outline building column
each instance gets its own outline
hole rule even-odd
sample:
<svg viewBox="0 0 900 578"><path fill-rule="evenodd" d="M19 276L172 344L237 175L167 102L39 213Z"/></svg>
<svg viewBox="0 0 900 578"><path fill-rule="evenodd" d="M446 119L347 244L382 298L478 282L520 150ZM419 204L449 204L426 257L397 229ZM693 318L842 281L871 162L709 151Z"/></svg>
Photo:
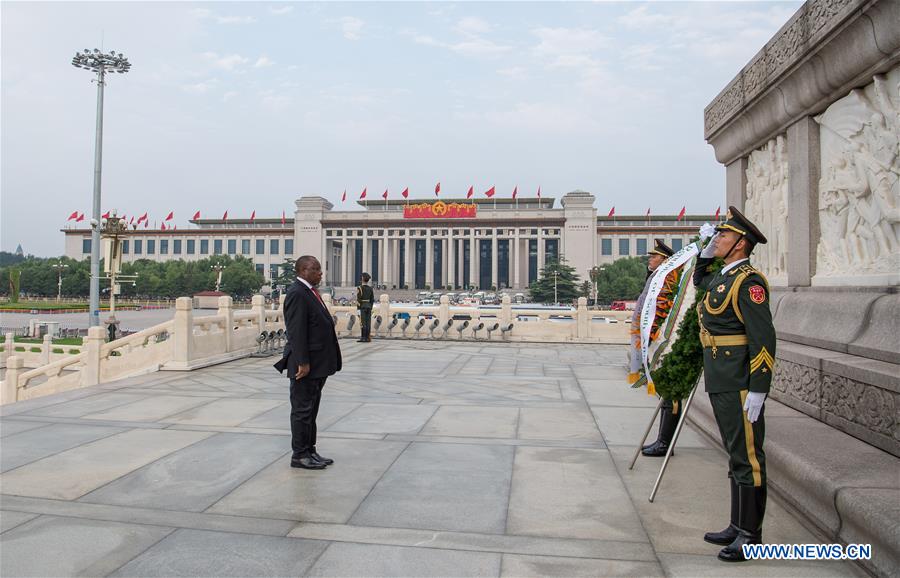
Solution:
<svg viewBox="0 0 900 578"><path fill-rule="evenodd" d="M543 230L542 228L538 228L537 241L537 273L536 271L537 278L540 278L540 273L543 268L545 264L545 247L544 243Z"/></svg>
<svg viewBox="0 0 900 578"><path fill-rule="evenodd" d="M342 270L340 282L340 286L347 286L347 281L350 275L349 271L350 269L350 246L349 240L345 237L342 241L342 251L341 258Z"/></svg>
<svg viewBox="0 0 900 578"><path fill-rule="evenodd" d="M425 268L425 285L432 288L434 291L433 282L434 278L433 274L434 270L433 247L433 241L430 228L428 229L426 234L425 255L426 259L425 260L426 267Z"/></svg>
<svg viewBox="0 0 900 578"><path fill-rule="evenodd" d="M498 251L499 239L499 235L496 233L496 229L492 229L491 261L491 286L498 287L498 273L499 261L498 257L499 253Z"/></svg>
<svg viewBox="0 0 900 578"><path fill-rule="evenodd" d="M364 271L371 275L371 265L370 240L367 229L363 230L362 251L362 270L357 273L357 276L361 276ZM358 281L354 278L354 284Z"/></svg>
<svg viewBox="0 0 900 578"><path fill-rule="evenodd" d="M378 241L379 245L379 284L382 284L386 285L389 274L388 270L387 247L387 238L383 235Z"/></svg>
<svg viewBox="0 0 900 578"><path fill-rule="evenodd" d="M516 228L514 238L511 242L510 258L513 262L512 264L513 268L512 281L511 285L515 289L520 289L520 240L518 227Z"/></svg>
<svg viewBox="0 0 900 578"><path fill-rule="evenodd" d="M478 285L478 257L479 253L478 240L474 232L474 227L470 236L470 261L469 265L470 269L470 274L469 285L477 287Z"/></svg>
<svg viewBox="0 0 900 578"><path fill-rule="evenodd" d="M810 117L805 117L787 128L787 148L789 172L788 185L788 225L787 278L788 286L809 286L816 271L817 249L820 232L818 215L819 183L821 166L819 125Z"/></svg>
<svg viewBox="0 0 900 578"><path fill-rule="evenodd" d="M454 236L452 236L452 230L450 230L450 237L446 241L446 270L447 272L445 284L455 288L456 282L456 270L455 253L456 255L455 246L456 240Z"/></svg>
<svg viewBox="0 0 900 578"><path fill-rule="evenodd" d="M734 161L730 164L726 166L726 205L731 206L735 206L740 212L744 210L745 195L747 180L746 173L748 166L748 157L743 157Z"/></svg>

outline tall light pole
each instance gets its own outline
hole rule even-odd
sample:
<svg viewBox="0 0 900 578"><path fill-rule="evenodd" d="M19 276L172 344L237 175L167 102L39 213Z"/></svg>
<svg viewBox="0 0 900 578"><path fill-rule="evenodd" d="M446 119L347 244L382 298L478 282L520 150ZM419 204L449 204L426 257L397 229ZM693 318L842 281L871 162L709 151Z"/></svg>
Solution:
<svg viewBox="0 0 900 578"><path fill-rule="evenodd" d="M93 201L91 224L92 231L91 244L91 263L89 325L96 326L100 325L99 314L100 307L99 290L99 282L101 200L102 138L104 89L107 73L127 73L131 66L124 54L111 51L107 54L97 49L85 49L84 52L77 52L72 61L73 66L91 71L97 75L96 81L98 85L95 146Z"/></svg>
<svg viewBox="0 0 900 578"><path fill-rule="evenodd" d="M63 269L68 268L68 265L59 261L55 264L51 266L58 271L58 291L57 302L61 301L62 274Z"/></svg>

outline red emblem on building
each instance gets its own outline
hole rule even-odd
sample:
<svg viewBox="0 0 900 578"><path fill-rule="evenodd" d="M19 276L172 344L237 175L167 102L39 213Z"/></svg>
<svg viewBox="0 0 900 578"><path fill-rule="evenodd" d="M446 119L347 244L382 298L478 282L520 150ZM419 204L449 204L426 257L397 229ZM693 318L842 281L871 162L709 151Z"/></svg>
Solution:
<svg viewBox="0 0 900 578"><path fill-rule="evenodd" d="M463 203L446 203L442 201L438 201L433 203L425 203L406 205L403 212L403 217L407 219L422 219L445 218L457 219L460 218L475 218L477 215L477 207L475 204Z"/></svg>
<svg viewBox="0 0 900 578"><path fill-rule="evenodd" d="M753 302L757 304L762 304L765 300L765 291L763 287L759 285L754 285L749 287L749 291L750 297Z"/></svg>

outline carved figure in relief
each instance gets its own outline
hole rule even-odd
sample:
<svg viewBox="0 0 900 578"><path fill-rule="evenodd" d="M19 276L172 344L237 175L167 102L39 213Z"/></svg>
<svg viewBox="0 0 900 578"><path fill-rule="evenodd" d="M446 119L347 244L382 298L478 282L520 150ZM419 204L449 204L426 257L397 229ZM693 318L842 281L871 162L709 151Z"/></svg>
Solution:
<svg viewBox="0 0 900 578"><path fill-rule="evenodd" d="M844 98L834 103L815 120L820 124L821 159L822 175L819 183L821 236L818 249L817 275L851 276L857 274L895 274L900 266L900 66L885 75L876 76L868 87L853 90Z"/></svg>
<svg viewBox="0 0 900 578"><path fill-rule="evenodd" d="M788 193L788 165L786 143L783 135L769 141L763 148L751 152L748 160L745 208L747 216L764 229L772 232L771 244L756 250L755 266L771 278L786 276Z"/></svg>

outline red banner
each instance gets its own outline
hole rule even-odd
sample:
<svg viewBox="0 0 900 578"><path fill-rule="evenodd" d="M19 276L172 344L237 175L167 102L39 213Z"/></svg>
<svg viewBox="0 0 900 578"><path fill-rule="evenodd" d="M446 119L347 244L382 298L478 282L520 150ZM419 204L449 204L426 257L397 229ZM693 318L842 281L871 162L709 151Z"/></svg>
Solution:
<svg viewBox="0 0 900 578"><path fill-rule="evenodd" d="M433 203L422 203L409 205L405 206L403 216L407 219L444 219L475 218L477 215L477 207L475 204L463 203L446 203L442 201L438 201Z"/></svg>

